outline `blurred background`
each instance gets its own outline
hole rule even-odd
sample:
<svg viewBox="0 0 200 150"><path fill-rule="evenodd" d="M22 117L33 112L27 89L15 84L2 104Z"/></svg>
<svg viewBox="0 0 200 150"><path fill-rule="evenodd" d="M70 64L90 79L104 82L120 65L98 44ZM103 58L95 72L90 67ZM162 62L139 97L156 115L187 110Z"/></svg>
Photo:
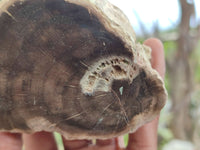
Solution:
<svg viewBox="0 0 200 150"><path fill-rule="evenodd" d="M141 42L150 37L156 37L163 41L165 50L166 68L167 69L165 83L169 95L167 104L161 113L158 138L159 150L200 150L200 0L126 0L109 0L109 1L123 10L129 19L136 33L139 42Z"/></svg>

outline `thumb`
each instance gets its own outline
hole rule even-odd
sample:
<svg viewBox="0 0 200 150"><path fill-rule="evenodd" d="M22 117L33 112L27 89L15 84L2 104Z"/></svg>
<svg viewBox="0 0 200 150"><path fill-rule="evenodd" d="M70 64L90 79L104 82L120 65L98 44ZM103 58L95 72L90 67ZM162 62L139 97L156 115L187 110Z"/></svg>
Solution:
<svg viewBox="0 0 200 150"><path fill-rule="evenodd" d="M129 135L129 141L128 145L127 150L156 150L157 148L157 135L158 119L159 117L156 118L156 119L151 122L146 124L140 128L134 133ZM162 78L164 78L165 70L164 51L162 42L160 40L153 38L152 38L145 41L144 44L152 48L152 56L151 63L153 68L158 71Z"/></svg>

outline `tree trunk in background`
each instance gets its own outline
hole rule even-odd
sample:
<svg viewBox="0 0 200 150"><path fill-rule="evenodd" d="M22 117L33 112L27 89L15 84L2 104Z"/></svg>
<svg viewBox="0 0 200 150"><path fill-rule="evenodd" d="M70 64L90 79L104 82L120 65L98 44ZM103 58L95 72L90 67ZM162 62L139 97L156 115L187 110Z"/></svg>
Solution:
<svg viewBox="0 0 200 150"><path fill-rule="evenodd" d="M182 13L181 20L179 28L179 37L177 41L177 50L173 58L169 58L173 60L170 64L169 70L171 95L172 101L172 108L173 118L171 124L171 128L175 138L186 140L187 139L191 139L193 132L192 123L190 115L189 109L191 98L191 94L193 87L193 79L192 72L189 61L190 55L191 53L194 49L196 44L195 44L194 40L190 35L190 19L191 17L194 13L194 3L188 3L187 0L180 0L181 9Z"/></svg>

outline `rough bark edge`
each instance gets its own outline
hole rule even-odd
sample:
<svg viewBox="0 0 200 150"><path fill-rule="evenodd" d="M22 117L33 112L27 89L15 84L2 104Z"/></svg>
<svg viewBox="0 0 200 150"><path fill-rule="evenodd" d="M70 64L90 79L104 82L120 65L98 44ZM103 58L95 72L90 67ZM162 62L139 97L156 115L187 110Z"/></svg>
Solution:
<svg viewBox="0 0 200 150"><path fill-rule="evenodd" d="M135 33L128 19L120 9L112 4L106 0L65 0L65 1L82 6L88 9L88 11L96 15L100 21L105 27L106 29L115 35L119 37L122 39L128 49L134 51L135 39L136 41ZM127 28L122 28L125 27Z"/></svg>

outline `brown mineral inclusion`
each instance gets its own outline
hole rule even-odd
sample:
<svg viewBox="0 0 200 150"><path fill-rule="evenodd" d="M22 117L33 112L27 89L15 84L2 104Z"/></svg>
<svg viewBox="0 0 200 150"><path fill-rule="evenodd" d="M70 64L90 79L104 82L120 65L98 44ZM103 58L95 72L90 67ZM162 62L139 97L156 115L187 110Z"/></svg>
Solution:
<svg viewBox="0 0 200 150"><path fill-rule="evenodd" d="M1 0L0 3L0 131L23 132L29 133L43 130L52 132L56 131L62 134L67 138L72 139L92 139L96 138L103 139L114 137L129 132L134 132L137 128L153 119L157 116L164 105L167 95L161 78L155 70L151 68L150 61L151 49L136 42L135 35L133 30L128 20L120 10L105 0Z"/></svg>

